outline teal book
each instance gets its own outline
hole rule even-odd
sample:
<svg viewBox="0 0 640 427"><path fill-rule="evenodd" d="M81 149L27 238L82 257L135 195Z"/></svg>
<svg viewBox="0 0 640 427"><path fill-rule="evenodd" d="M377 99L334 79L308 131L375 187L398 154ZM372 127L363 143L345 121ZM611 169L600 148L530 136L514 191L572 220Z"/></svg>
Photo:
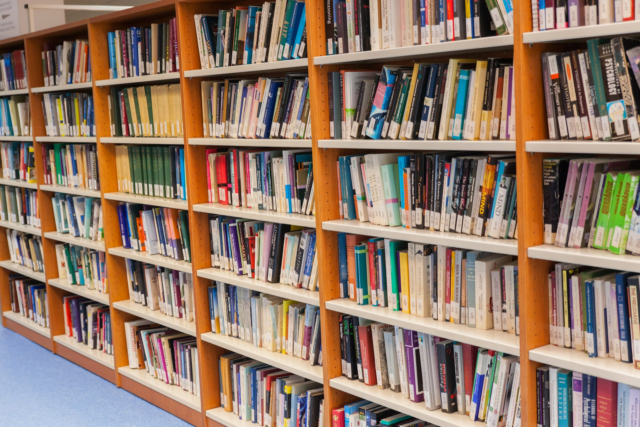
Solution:
<svg viewBox="0 0 640 427"><path fill-rule="evenodd" d="M85 199L84 228L85 228L82 237L86 238L90 238L90 229L92 220L92 216L93 198L87 197Z"/></svg>
<svg viewBox="0 0 640 427"><path fill-rule="evenodd" d="M401 225L401 220L399 200L399 195L401 190L398 179L398 164L393 164L383 165L381 169L386 208L389 222L389 226L397 226Z"/></svg>
<svg viewBox="0 0 640 427"><path fill-rule="evenodd" d="M557 377L558 385L557 395L558 411L558 427L568 427L572 426L573 416L572 411L573 407L572 396L573 392L572 379L572 372L564 369L558 370L558 379Z"/></svg>
<svg viewBox="0 0 640 427"><path fill-rule="evenodd" d="M399 278L400 276L400 269L399 260L397 255L398 251L403 250L408 248L408 243L403 241L389 241L389 247L387 256L389 268L389 272L387 272L388 286L387 292L389 301L389 306L395 311L401 311L401 301L400 296L401 290L401 286Z"/></svg>
<svg viewBox="0 0 640 427"><path fill-rule="evenodd" d="M453 140L460 140L462 137L462 132L464 124L464 120L466 109L468 88L469 86L470 70L464 69L460 71L460 73L457 96L455 108L454 125L452 135Z"/></svg>
<svg viewBox="0 0 640 427"><path fill-rule="evenodd" d="M284 15L284 19L281 31L281 37L279 43L277 54L277 60L283 60L284 49L286 42L289 30L291 26L292 21L294 12L297 2L296 0L287 0L287 2Z"/></svg>
<svg viewBox="0 0 640 427"><path fill-rule="evenodd" d="M296 39L301 18L304 14L305 10L305 3L296 1L295 4L288 32L284 45L284 49L283 54L281 59L291 59L292 52Z"/></svg>
<svg viewBox="0 0 640 427"><path fill-rule="evenodd" d="M475 262L485 253L480 251L471 251L467 253L466 276L466 286L467 294L466 298L467 304L467 326L475 328L476 326L476 309L475 305L476 297L475 279L476 275Z"/></svg>
<svg viewBox="0 0 640 427"><path fill-rule="evenodd" d="M404 190L403 179L404 169L410 166L410 156L399 156L398 159L397 171L396 175L398 179L399 189L398 193L399 203L398 201L400 211L403 212L405 208L404 203L405 199Z"/></svg>
<svg viewBox="0 0 640 427"><path fill-rule="evenodd" d="M344 156L339 158L340 172L340 176L342 195L343 211L344 219L349 220L353 220L357 219L356 212L355 199L354 201L355 194L352 183L351 175L350 171L351 159L352 156Z"/></svg>
<svg viewBox="0 0 640 427"><path fill-rule="evenodd" d="M302 15L299 23L291 56L294 59L298 59L304 57L300 55L304 54L304 45L300 50L300 46L303 41L303 36L305 32L306 22L305 3L302 3L303 5Z"/></svg>
<svg viewBox="0 0 640 427"><path fill-rule="evenodd" d="M357 301L358 305L369 305L370 294L369 269L368 245L366 242L355 246L354 250L355 252L356 276L356 283Z"/></svg>

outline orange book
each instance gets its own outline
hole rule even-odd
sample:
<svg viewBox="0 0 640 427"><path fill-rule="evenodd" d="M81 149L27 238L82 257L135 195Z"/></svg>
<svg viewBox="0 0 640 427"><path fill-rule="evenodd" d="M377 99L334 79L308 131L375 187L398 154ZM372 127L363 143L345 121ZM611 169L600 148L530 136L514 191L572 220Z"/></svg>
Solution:
<svg viewBox="0 0 640 427"><path fill-rule="evenodd" d="M348 283L349 299L353 301L357 301L356 282L355 248L355 246L359 244L364 241L367 241L367 236L355 235L350 234L346 236L347 255L348 277Z"/></svg>
<svg viewBox="0 0 640 427"><path fill-rule="evenodd" d="M340 166L339 161L336 161L337 179L337 189L339 209L340 219L344 219L344 216L342 200L342 192L340 172Z"/></svg>
<svg viewBox="0 0 640 427"><path fill-rule="evenodd" d="M171 243L173 248L173 258L178 259L183 259L182 251L182 247L178 227L178 210L172 209L167 208L167 215L169 223L167 227L172 241Z"/></svg>

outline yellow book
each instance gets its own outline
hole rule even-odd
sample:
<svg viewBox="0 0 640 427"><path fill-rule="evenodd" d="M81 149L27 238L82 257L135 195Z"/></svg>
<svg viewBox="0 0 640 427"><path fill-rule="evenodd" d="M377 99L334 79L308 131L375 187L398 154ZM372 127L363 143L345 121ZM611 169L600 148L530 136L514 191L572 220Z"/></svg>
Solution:
<svg viewBox="0 0 640 427"><path fill-rule="evenodd" d="M146 96L145 91L143 86L141 86L136 88L138 99L138 103L141 117L140 120L142 124L142 136L146 137L149 136L149 123L148 108Z"/></svg>
<svg viewBox="0 0 640 427"><path fill-rule="evenodd" d="M76 96L74 99L74 107L76 120L74 124L74 128L75 126L74 132L73 132L75 136L81 136L80 129L80 112L79 108L78 99Z"/></svg>
<svg viewBox="0 0 640 427"><path fill-rule="evenodd" d="M475 85L471 94L472 100L470 116L470 120L466 122L465 121L466 135L462 138L470 140L477 140L480 135L482 115L483 100L484 96L485 83L487 76L487 61L478 61L476 65L475 75Z"/></svg>
<svg viewBox="0 0 640 427"><path fill-rule="evenodd" d="M289 300L284 300L282 307L282 319L281 348L281 352L286 355L286 344L288 337L288 317L289 307L293 304L295 304L295 301Z"/></svg>
<svg viewBox="0 0 640 427"><path fill-rule="evenodd" d="M407 248L402 250L398 251L400 264L401 286L401 304L402 312L406 313L410 313L410 291L409 268L408 252Z"/></svg>
<svg viewBox="0 0 640 427"><path fill-rule="evenodd" d="M203 119L203 137L214 137L211 131L211 125L209 121L209 108L213 106L211 97L211 93L214 82L210 81L202 81L201 84L202 115ZM215 119L215 114L211 116Z"/></svg>
<svg viewBox="0 0 640 427"><path fill-rule="evenodd" d="M175 110L175 115L172 119L172 136L176 136L178 137L183 136L182 104L181 99L180 84L169 85L170 99L170 106L173 106ZM174 123L175 125L175 133L173 130Z"/></svg>
<svg viewBox="0 0 640 427"><path fill-rule="evenodd" d="M158 90L159 86L150 86L151 100L153 119L153 136L160 136L160 127L161 129L160 123L161 117L160 112Z"/></svg>
<svg viewBox="0 0 640 427"><path fill-rule="evenodd" d="M450 266L451 264L450 281L450 298L449 309L447 313L448 315L445 321L449 321L450 323L454 323L454 316L452 315L452 311L451 307L455 294L456 289L455 288L455 269L456 251L451 249L451 261Z"/></svg>
<svg viewBox="0 0 640 427"><path fill-rule="evenodd" d="M399 135L400 139L404 140L408 139L405 136L406 127L409 119L410 109L415 90L416 82L418 75L420 64L416 63L414 66L409 90L408 95L406 99L406 104L402 121Z"/></svg>
<svg viewBox="0 0 640 427"><path fill-rule="evenodd" d="M139 119L135 106L136 104L134 97L134 92L135 88L126 88L125 90L127 95L129 99L130 109L132 117L131 118L134 132L134 136L138 137L140 136Z"/></svg>
<svg viewBox="0 0 640 427"><path fill-rule="evenodd" d="M58 115L60 132L60 136L67 136L67 133L65 128L63 111L62 107L62 103L60 98L56 98L57 107L57 111Z"/></svg>

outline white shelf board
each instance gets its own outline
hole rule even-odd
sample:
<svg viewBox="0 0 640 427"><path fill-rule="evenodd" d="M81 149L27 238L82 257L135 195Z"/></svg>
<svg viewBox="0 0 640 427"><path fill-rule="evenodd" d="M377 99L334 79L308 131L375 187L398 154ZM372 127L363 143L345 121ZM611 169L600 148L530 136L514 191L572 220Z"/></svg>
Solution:
<svg viewBox="0 0 640 427"><path fill-rule="evenodd" d="M630 385L634 387L640 387L640 370L636 370L633 363L624 363L611 358L590 358L586 352L576 350L552 345L547 345L529 351L529 359L538 362L569 370L578 372L605 379Z"/></svg>
<svg viewBox="0 0 640 427"><path fill-rule="evenodd" d="M14 313L13 311L7 311L2 314L7 318L48 338L51 338L51 333L49 328L42 327L27 317L25 317L18 313Z"/></svg>
<svg viewBox="0 0 640 427"><path fill-rule="evenodd" d="M590 248L583 248L579 249L569 248L561 248L550 245L541 245L528 248L528 254L529 258L540 259L557 262L573 263L583 265L640 273L640 257L631 255L617 255L607 251Z"/></svg>
<svg viewBox="0 0 640 427"><path fill-rule="evenodd" d="M144 369L132 369L126 366L118 368L118 373L144 386L196 411L201 412L201 402L199 397L184 390L179 385L171 385L167 384L161 380L153 377Z"/></svg>
<svg viewBox="0 0 640 427"><path fill-rule="evenodd" d="M391 49L322 56L314 57L314 65L321 65L351 63L360 63L383 62L391 60L414 59L424 58L432 56L448 56L465 53L476 53L480 51L498 50L503 48L508 49L513 49L514 39L512 35L499 36L424 45L403 47Z"/></svg>
<svg viewBox="0 0 640 427"><path fill-rule="evenodd" d="M271 147L294 148L312 148L312 143L311 139L246 139L216 138L189 138L189 144L196 146L222 146L245 147Z"/></svg>
<svg viewBox="0 0 640 427"><path fill-rule="evenodd" d="M388 389L382 390L375 386L368 386L357 380L350 380L344 377L338 377L330 380L330 386L334 388L384 406L396 410L400 412L434 424L441 427L471 427L484 425L470 420L469 416L463 415L457 413L453 414L444 413L439 409L432 411L426 409L424 402L413 402L408 399L403 397L401 393L395 393Z"/></svg>
<svg viewBox="0 0 640 427"><path fill-rule="evenodd" d="M72 91L84 89L92 89L92 82L86 82L84 83L79 83L60 85L50 86L36 87L31 89L31 93L43 93L65 91Z"/></svg>
<svg viewBox="0 0 640 427"><path fill-rule="evenodd" d="M96 190L92 190L84 188L74 187L61 186L57 185L40 185L40 190L45 191L75 195L95 198L100 199L101 195L100 191Z"/></svg>
<svg viewBox="0 0 640 427"><path fill-rule="evenodd" d="M97 137L93 136L82 137L64 136L58 136L54 137L48 136L37 136L36 139L37 142L62 143L97 143Z"/></svg>
<svg viewBox="0 0 640 427"><path fill-rule="evenodd" d="M353 139L351 140L341 139L318 140L318 148L341 148L364 149L423 150L454 150L477 151L494 151L515 152L515 141L491 140L461 141L454 140L440 141L408 140L393 140Z"/></svg>
<svg viewBox="0 0 640 427"><path fill-rule="evenodd" d="M21 95L26 95L30 92L28 88L26 89L20 89L10 90L0 91L0 97L8 96Z"/></svg>
<svg viewBox="0 0 640 427"><path fill-rule="evenodd" d="M191 263L177 260L157 254L156 255L152 255L147 252L139 252L132 249L128 249L121 247L109 248L109 254L118 256L134 260L159 266L188 273L192 273L192 267Z"/></svg>
<svg viewBox="0 0 640 427"><path fill-rule="evenodd" d="M120 192L104 193L105 199L118 201L122 202L142 204L184 210L188 209L187 200L169 199L149 196L137 195L129 193Z"/></svg>
<svg viewBox="0 0 640 427"><path fill-rule="evenodd" d="M533 153L562 153L617 154L624 154L635 155L640 154L640 143L628 141L624 142L583 141L543 140L527 141L525 145L525 151Z"/></svg>
<svg viewBox="0 0 640 427"><path fill-rule="evenodd" d="M226 205L222 205L215 203L207 203L205 204L198 204L193 206L194 211L235 217L279 223L312 228L316 228L316 217L307 215L297 214L292 214L241 207L237 207Z"/></svg>
<svg viewBox="0 0 640 427"><path fill-rule="evenodd" d="M197 276L206 279L216 281L257 291L308 304L319 306L319 292L295 288L290 285L285 285L277 283L270 283L250 278L246 275L240 276L232 272L215 268L202 269L197 271Z"/></svg>
<svg viewBox="0 0 640 427"><path fill-rule="evenodd" d="M184 145L184 137L101 137L100 140L101 143L129 144L152 145Z"/></svg>
<svg viewBox="0 0 640 427"><path fill-rule="evenodd" d="M12 229L31 234L38 236L42 235L41 229L31 226L9 221L0 221L0 227Z"/></svg>
<svg viewBox="0 0 640 427"><path fill-rule="evenodd" d="M453 340L518 356L520 352L519 345L519 336L496 330L483 330L469 327L465 325L436 321L430 318L420 318L416 316L393 310L387 307L377 307L360 305L348 299L338 299L325 302L326 309L333 311L365 318L378 322L388 324Z"/></svg>
<svg viewBox="0 0 640 427"><path fill-rule="evenodd" d="M216 408L212 409L206 411L206 416L211 419L227 427L253 427L256 425L249 421L240 420L239 417L232 412L227 412L221 407Z"/></svg>
<svg viewBox="0 0 640 427"><path fill-rule="evenodd" d="M180 72L170 72L172 73L167 73L150 75L137 77L133 77L112 79L100 80L96 81L96 86L101 87L120 85L143 84L153 82L168 81L179 80L180 76Z"/></svg>
<svg viewBox="0 0 640 427"><path fill-rule="evenodd" d="M227 67L221 67L209 69L204 69L185 71L184 74L185 78L215 76L228 76L245 74L271 72L272 71L288 71L302 69L307 69L308 65L308 58L298 59L272 62L256 64L242 65Z"/></svg>
<svg viewBox="0 0 640 427"><path fill-rule="evenodd" d="M601 25L587 26L563 29L523 33L523 43L544 43L563 42L569 40L574 40L589 39L601 37L611 37L619 35L627 35L640 34L640 27L637 21L628 21Z"/></svg>
<svg viewBox="0 0 640 427"><path fill-rule="evenodd" d="M323 222L322 226L323 230L359 234L376 237L404 240L409 242L442 245L464 249L479 250L517 256L518 252L517 240L513 240L497 239L447 232L412 229L407 229L400 227L380 226L357 220L334 220Z"/></svg>
<svg viewBox="0 0 640 427"><path fill-rule="evenodd" d="M0 141L7 142L5 141L14 142L22 142L20 141L32 142L33 140L33 136L28 135L26 136L0 136Z"/></svg>
<svg viewBox="0 0 640 427"><path fill-rule="evenodd" d="M0 178L0 185L5 185L17 187L33 189L37 189L37 183L29 183L25 181L21 180L12 179L4 178Z"/></svg>
<svg viewBox="0 0 640 427"><path fill-rule="evenodd" d="M194 322L189 322L183 319L173 317L163 314L158 310L152 311L147 307L136 303L131 300L125 300L113 303L114 308L126 312L135 316L149 320L158 323L175 330L196 337L196 326Z"/></svg>
<svg viewBox="0 0 640 427"><path fill-rule="evenodd" d="M44 273L39 272L35 272L31 269L18 264L14 263L10 260L6 260L4 261L0 261L0 267L10 270L14 272L31 278L39 281L44 284L46 279Z"/></svg>
<svg viewBox="0 0 640 427"><path fill-rule="evenodd" d="M94 301L107 305L109 305L109 295L101 293L96 290L91 290L84 286L73 285L69 284L67 279L62 279L57 278L53 279L48 279L48 285L59 288L75 294L81 296L85 297Z"/></svg>
<svg viewBox="0 0 640 427"><path fill-rule="evenodd" d="M95 241L79 237L72 236L71 234L64 234L56 232L46 232L44 235L46 238L79 246L104 252L105 250L105 246L104 241Z"/></svg>
<svg viewBox="0 0 640 427"><path fill-rule="evenodd" d="M254 359L282 369L292 373L323 384L323 370L322 366L312 366L308 360L304 360L286 354L275 352L271 352L263 348L256 347L252 344L237 338L215 334L210 332L201 335L202 340L209 343L225 349L245 355Z"/></svg>
<svg viewBox="0 0 640 427"><path fill-rule="evenodd" d="M110 369L114 370L114 356L104 353L100 350L90 349L87 345L78 342L72 337L65 335L54 336L54 341L59 344L72 350L92 360L105 366Z"/></svg>

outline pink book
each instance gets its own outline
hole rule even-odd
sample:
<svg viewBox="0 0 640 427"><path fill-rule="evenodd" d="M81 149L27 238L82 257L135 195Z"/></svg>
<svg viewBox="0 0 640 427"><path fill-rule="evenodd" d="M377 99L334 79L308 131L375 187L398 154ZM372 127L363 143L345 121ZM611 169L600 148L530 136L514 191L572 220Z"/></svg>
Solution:
<svg viewBox="0 0 640 427"><path fill-rule="evenodd" d="M253 207L251 201L251 181L250 177L251 169L250 171L249 151L245 151L243 154L244 160L243 158L244 163L245 181L245 188L246 198L245 196L246 203L246 207L251 208Z"/></svg>
<svg viewBox="0 0 640 427"><path fill-rule="evenodd" d="M574 246L580 214L584 198L586 181L590 171L594 165L591 161L587 160L584 163L581 170L579 183L575 199L575 205L573 211L573 216L571 220L571 225L569 233L569 237L567 246L572 247Z"/></svg>
<svg viewBox="0 0 640 427"><path fill-rule="evenodd" d="M302 360L309 360L309 346L311 342L316 316L319 322L318 309L317 307L312 308L311 306L307 306L305 313L305 327L304 334L302 351L301 356Z"/></svg>
<svg viewBox="0 0 640 427"><path fill-rule="evenodd" d="M446 262L445 285L445 317L444 322L450 322L450 313L451 291L451 255L453 251L449 247L446 250Z"/></svg>
<svg viewBox="0 0 640 427"><path fill-rule="evenodd" d="M567 242L569 223L573 207L574 194L576 191L576 184L579 178L579 174L583 160L581 159L575 159L570 161L569 170L567 177L559 221L558 223L555 246L561 247L565 247Z"/></svg>

